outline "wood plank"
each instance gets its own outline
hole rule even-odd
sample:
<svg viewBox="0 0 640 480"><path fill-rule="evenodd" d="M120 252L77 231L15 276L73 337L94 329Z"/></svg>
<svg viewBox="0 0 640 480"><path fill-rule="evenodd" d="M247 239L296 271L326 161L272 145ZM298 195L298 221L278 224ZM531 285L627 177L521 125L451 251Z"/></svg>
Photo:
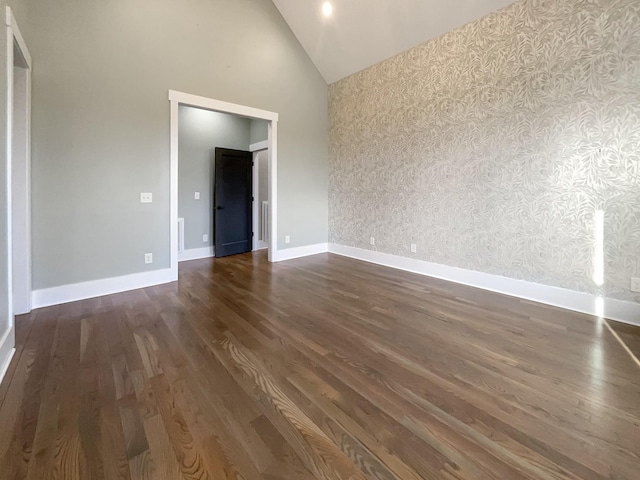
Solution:
<svg viewBox="0 0 640 480"><path fill-rule="evenodd" d="M17 351L0 389L0 479L28 478L168 480L203 479L227 480L364 479L391 480L452 479L635 480L640 467L640 336L640 329L580 314L328 254L273 264L261 253L180 263L179 282L39 310L18 319Z"/></svg>

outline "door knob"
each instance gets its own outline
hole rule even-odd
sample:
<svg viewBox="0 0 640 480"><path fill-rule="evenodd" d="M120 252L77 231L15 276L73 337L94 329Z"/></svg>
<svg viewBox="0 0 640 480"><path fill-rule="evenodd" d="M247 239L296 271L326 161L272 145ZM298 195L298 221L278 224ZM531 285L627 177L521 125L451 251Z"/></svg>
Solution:
<svg viewBox="0 0 640 480"><path fill-rule="evenodd" d="M216 209L219 210L223 209L225 207L219 206L217 206Z"/></svg>

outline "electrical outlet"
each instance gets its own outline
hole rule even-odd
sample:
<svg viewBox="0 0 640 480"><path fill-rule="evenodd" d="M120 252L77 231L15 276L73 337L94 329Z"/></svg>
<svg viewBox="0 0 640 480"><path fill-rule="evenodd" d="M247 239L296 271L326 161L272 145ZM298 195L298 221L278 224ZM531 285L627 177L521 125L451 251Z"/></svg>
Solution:
<svg viewBox="0 0 640 480"><path fill-rule="evenodd" d="M412 253L417 253L417 245L415 244L411 244L410 248Z"/></svg>
<svg viewBox="0 0 640 480"><path fill-rule="evenodd" d="M372 235L370 238L370 245L375 246L375 239Z"/></svg>
<svg viewBox="0 0 640 480"><path fill-rule="evenodd" d="M286 235L288 236L285 236L285 243L288 244L290 243L290 236Z"/></svg>
<svg viewBox="0 0 640 480"><path fill-rule="evenodd" d="M195 192L194 194L194 198L195 200L199 200L200 198L200 192Z"/></svg>
<svg viewBox="0 0 640 480"><path fill-rule="evenodd" d="M208 234L203 234L203 235L202 239L204 243L208 242Z"/></svg>
<svg viewBox="0 0 640 480"><path fill-rule="evenodd" d="M632 292L636 292L640 293L640 278L634 277L632 278L631 279L631 284L630 289Z"/></svg>
<svg viewBox="0 0 640 480"><path fill-rule="evenodd" d="M152 193L141 193L140 196L140 203L152 203L153 200Z"/></svg>
<svg viewBox="0 0 640 480"><path fill-rule="evenodd" d="M153 257L152 253L146 253L144 256L144 258L145 264L149 264L153 263Z"/></svg>

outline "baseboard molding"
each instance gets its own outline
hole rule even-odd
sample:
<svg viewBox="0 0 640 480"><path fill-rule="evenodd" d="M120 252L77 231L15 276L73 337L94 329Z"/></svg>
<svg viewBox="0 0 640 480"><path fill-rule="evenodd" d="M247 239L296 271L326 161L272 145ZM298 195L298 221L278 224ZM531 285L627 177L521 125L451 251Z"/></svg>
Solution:
<svg viewBox="0 0 640 480"><path fill-rule="evenodd" d="M178 262L181 262L206 258L214 257L214 246L209 246L211 247L206 247L194 249L188 249L178 253Z"/></svg>
<svg viewBox="0 0 640 480"><path fill-rule="evenodd" d="M170 269L157 270L79 283L32 291L32 305L34 309L102 296L177 281L177 274Z"/></svg>
<svg viewBox="0 0 640 480"><path fill-rule="evenodd" d="M10 363L12 359L15 352L15 343L14 326L10 327L12 328L7 328L0 340L0 381L1 383L8 369Z"/></svg>
<svg viewBox="0 0 640 480"><path fill-rule="evenodd" d="M284 261L318 254L328 252L328 243L321 243L317 244L300 247L296 247L277 251L275 257L276 262Z"/></svg>
<svg viewBox="0 0 640 480"><path fill-rule="evenodd" d="M276 251L275 261L279 262L327 252L385 266L454 282L587 314L604 317L633 325L640 326L640 304L609 298L602 298L595 295L454 267L343 245L322 243ZM32 295L32 305L34 309L117 293L177 281L176 273L169 269L158 270L56 287L34 291ZM210 257L213 253L211 248L188 250L184 253L193 252L193 258L184 258L179 261ZM8 356L5 345L0 342L0 369L3 368L3 355ZM195 251L201 251L202 256L196 256ZM9 332L2 338L4 342Z"/></svg>
<svg viewBox="0 0 640 480"><path fill-rule="evenodd" d="M336 244L329 244L328 252L364 261L458 283L537 302L587 314L604 317L633 325L640 326L640 304L609 298L602 298L595 295L485 273L473 271L385 253Z"/></svg>

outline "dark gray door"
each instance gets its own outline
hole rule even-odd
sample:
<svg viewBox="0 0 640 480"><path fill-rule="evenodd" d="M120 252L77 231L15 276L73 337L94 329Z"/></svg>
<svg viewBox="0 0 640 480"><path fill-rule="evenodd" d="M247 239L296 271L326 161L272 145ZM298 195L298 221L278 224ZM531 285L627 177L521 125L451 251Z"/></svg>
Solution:
<svg viewBox="0 0 640 480"><path fill-rule="evenodd" d="M214 187L214 238L215 256L220 257L252 251L252 153L243 151L215 148Z"/></svg>

